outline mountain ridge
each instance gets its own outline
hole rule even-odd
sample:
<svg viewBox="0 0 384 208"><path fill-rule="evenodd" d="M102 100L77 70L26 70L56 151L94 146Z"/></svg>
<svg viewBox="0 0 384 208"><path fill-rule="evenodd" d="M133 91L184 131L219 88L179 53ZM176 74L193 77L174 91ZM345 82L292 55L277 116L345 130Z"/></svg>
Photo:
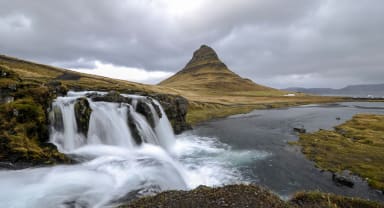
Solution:
<svg viewBox="0 0 384 208"><path fill-rule="evenodd" d="M294 87L282 89L283 90L298 92L314 94L321 95L335 95L356 96L360 96L365 97L369 96L380 97L384 97L384 83L382 84L367 84L349 85L345 87L337 89L333 88L306 88Z"/></svg>

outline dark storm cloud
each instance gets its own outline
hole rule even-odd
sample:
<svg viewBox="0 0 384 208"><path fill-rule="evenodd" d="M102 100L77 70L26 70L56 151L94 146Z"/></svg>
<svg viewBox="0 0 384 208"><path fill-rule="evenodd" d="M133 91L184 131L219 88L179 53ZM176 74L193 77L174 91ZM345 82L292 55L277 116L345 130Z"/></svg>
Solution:
<svg viewBox="0 0 384 208"><path fill-rule="evenodd" d="M222 60L234 71L257 82L277 87L300 86L342 86L348 84L382 82L384 57L384 13L384 1L372 0L368 2L340 0L336 1L316 0L261 0L257 1L249 0L218 1L136 0L125 1L119 0L68 1L50 0L23 1L19 0L0 0L0 53L6 54L64 67L71 68L92 69L96 67L96 61L111 64L122 69L136 68L151 71L162 71L175 72L183 67L190 58L193 51L202 44L208 44L215 48Z"/></svg>

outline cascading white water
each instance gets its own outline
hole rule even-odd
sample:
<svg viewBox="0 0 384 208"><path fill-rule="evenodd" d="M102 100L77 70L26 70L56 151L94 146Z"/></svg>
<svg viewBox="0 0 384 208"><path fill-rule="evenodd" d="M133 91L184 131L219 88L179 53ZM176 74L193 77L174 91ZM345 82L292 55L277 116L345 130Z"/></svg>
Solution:
<svg viewBox="0 0 384 208"><path fill-rule="evenodd" d="M76 100L86 95L83 93L69 93L69 97L59 97L53 104L53 108L59 108L62 114L64 127L62 131L51 127L51 142L57 145L61 151L65 152L72 151L84 145L99 144L110 145L129 148L135 147L135 142L131 135L131 131L127 124L128 116L132 116L132 118L137 125L140 134L145 140L145 142L161 146L167 150L174 142L175 138L170 124L161 106L157 101L153 103L159 107L163 116L159 117L153 105L149 102L148 106L153 116L155 127L152 129L145 117L136 111L136 103L140 100L145 100L147 97L124 95L132 98L135 104L132 105L124 103L93 102L92 99L87 98L92 110L89 126L89 131L85 138L77 129L74 107Z"/></svg>
<svg viewBox="0 0 384 208"><path fill-rule="evenodd" d="M50 140L57 146L59 150L83 162L73 165L59 166L11 171L0 171L0 207L103 207L117 204L122 200L127 200L143 195L170 189L180 190L193 188L199 185L207 185L214 186L232 183L241 182L241 176L236 167L239 163L246 163L255 159L266 158L268 154L257 152L240 153L231 151L229 147L212 138L202 138L192 135L179 135L176 140L170 124L159 102L154 100L148 103L154 122L153 128L145 116L135 111L139 101L149 101L146 97L139 96L123 95L132 99L131 104L125 103L95 102L91 98L87 98L92 110L89 122L88 132L86 136L79 132L76 120L74 106L78 98L83 97L89 92L70 92L67 97L58 97L52 105L51 117L52 121ZM127 122L128 118L133 120L142 139L141 145L137 143ZM162 113L161 119L153 105L157 105ZM236 161L232 159L242 157Z"/></svg>

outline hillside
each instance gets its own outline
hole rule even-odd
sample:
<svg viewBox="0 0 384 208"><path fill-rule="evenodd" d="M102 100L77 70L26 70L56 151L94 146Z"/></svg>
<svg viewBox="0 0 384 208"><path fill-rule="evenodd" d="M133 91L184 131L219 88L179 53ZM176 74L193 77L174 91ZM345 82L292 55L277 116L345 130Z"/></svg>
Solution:
<svg viewBox="0 0 384 208"><path fill-rule="evenodd" d="M102 90L106 91L111 90L132 92L163 93L167 93L176 94L176 92L169 89L165 89L159 86L155 86L120 80L93 75L75 72L73 71L60 68L23 60L3 55L0 55L0 66L4 67L16 74L24 82L46 84L54 81L59 82L69 88L73 89ZM5 82L3 78L1 82Z"/></svg>
<svg viewBox="0 0 384 208"><path fill-rule="evenodd" d="M294 88L296 87L284 89L285 90L297 92L307 93L321 95L338 95L343 96L364 97L384 97L384 84L367 84L363 85L350 85L343 88L338 89L328 88Z"/></svg>
<svg viewBox="0 0 384 208"><path fill-rule="evenodd" d="M203 44L199 49L194 52L192 58L183 69L171 77L159 83L160 86L164 86L186 91L197 91L203 94L231 94L249 92L250 94L253 92L266 92L271 94L282 93L275 89L257 84L248 79L244 79L229 69L219 58L215 51L211 48Z"/></svg>

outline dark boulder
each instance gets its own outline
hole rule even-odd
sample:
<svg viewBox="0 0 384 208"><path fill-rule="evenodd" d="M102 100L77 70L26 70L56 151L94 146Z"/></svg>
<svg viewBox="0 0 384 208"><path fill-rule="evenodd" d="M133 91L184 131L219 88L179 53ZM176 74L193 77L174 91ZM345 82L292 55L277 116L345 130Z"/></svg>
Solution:
<svg viewBox="0 0 384 208"><path fill-rule="evenodd" d="M143 100L138 100L136 107L136 112L137 112L143 115L152 128L154 128L156 124L155 121L154 116L149 105L151 105L148 101L147 103L147 99Z"/></svg>
<svg viewBox="0 0 384 208"><path fill-rule="evenodd" d="M90 107L88 100L85 98L78 98L75 103L74 108L77 126L78 132L81 133L86 136L88 132L90 116L91 116L92 110Z"/></svg>
<svg viewBox="0 0 384 208"><path fill-rule="evenodd" d="M351 187L349 188L353 188L354 184L354 182L352 176L351 176L349 171L344 171L341 173L332 173L332 179L337 185Z"/></svg>
<svg viewBox="0 0 384 208"><path fill-rule="evenodd" d="M137 144L139 145L143 143L143 139L140 133L139 129L138 124L134 121L133 116L131 116L130 108L128 108L127 115L128 113L127 119L127 123L131 132L131 134L136 143Z"/></svg>
<svg viewBox="0 0 384 208"><path fill-rule="evenodd" d="M125 103L131 104L132 100L131 98L125 97L121 95L120 94L120 93L113 91L110 92L105 95L102 95L95 93L88 94L87 97L89 97L95 102L101 102L99 101L106 102Z"/></svg>
<svg viewBox="0 0 384 208"><path fill-rule="evenodd" d="M298 133L306 133L306 129L302 127L303 128L294 127L293 130Z"/></svg>

